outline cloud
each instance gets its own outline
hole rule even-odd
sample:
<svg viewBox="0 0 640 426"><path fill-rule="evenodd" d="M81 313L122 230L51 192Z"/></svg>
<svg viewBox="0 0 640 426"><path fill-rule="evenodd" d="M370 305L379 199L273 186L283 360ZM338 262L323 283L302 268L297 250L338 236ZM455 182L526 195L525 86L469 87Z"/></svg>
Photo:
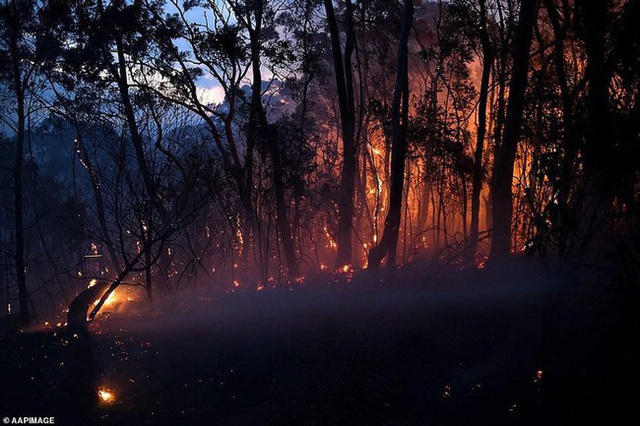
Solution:
<svg viewBox="0 0 640 426"><path fill-rule="evenodd" d="M200 86L198 90L198 97L201 102L205 104L221 104L224 100L225 96L223 88L220 86L204 87Z"/></svg>

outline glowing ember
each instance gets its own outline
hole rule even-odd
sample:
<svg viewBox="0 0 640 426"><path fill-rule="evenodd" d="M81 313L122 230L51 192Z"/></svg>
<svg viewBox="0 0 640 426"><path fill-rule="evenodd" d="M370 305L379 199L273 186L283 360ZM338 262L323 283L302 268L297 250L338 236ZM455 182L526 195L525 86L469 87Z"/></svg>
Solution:
<svg viewBox="0 0 640 426"><path fill-rule="evenodd" d="M100 399L100 402L104 404L113 404L115 401L115 394L113 390L106 388L102 388L101 386L98 390L98 395Z"/></svg>
<svg viewBox="0 0 640 426"><path fill-rule="evenodd" d="M543 374L544 374L543 370L537 370L535 374L534 379L533 378L534 383L536 383L540 382L543 378Z"/></svg>
<svg viewBox="0 0 640 426"><path fill-rule="evenodd" d="M446 399L451 397L451 394L452 390L451 385L447 385L449 384L445 385L442 397Z"/></svg>
<svg viewBox="0 0 640 426"><path fill-rule="evenodd" d="M327 238L328 242L328 246L326 247L329 247L333 249L337 249L337 243L333 238L326 225L323 228L324 233Z"/></svg>
<svg viewBox="0 0 640 426"><path fill-rule="evenodd" d="M488 256L483 256L482 258L478 259L476 264L478 269L483 269L486 267L486 263L488 259Z"/></svg>

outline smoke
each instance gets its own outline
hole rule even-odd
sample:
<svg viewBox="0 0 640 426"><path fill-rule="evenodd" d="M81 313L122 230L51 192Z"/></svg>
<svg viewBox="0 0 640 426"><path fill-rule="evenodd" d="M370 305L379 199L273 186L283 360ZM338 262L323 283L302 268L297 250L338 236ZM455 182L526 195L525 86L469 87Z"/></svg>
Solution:
<svg viewBox="0 0 640 426"><path fill-rule="evenodd" d="M502 267L499 273L488 270L475 270L449 275L446 271L431 275L422 270L408 270L387 275L376 275L365 272L357 273L351 282L341 281L333 285L327 285L327 276L301 284L295 284L290 287L224 294L211 297L193 295L164 301L155 305L145 315L136 310L135 315L114 315L108 319L113 326L122 327L136 334L161 335L180 334L186 332L253 333L297 333L328 325L341 328L345 332L366 334L369 329L384 333L418 326L428 332L424 324L435 324L431 328L445 326L448 320L480 318L503 313L534 310L540 315L552 282L543 270L512 270Z"/></svg>

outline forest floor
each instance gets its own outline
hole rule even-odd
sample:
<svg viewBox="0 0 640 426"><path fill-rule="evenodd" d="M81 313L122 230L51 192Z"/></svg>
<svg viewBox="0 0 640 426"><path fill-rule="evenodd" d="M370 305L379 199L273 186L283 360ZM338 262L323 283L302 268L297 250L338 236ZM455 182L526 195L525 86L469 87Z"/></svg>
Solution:
<svg viewBox="0 0 640 426"><path fill-rule="evenodd" d="M152 311L106 316L94 323L90 339L67 335L62 329L27 332L0 337L0 416L56 416L56 424L173 425L208 424L232 425L341 424L455 425L554 425L597 424L594 419L615 418L622 412L633 412L630 402L638 376L627 331L620 324L611 286L588 272L573 276L551 274L541 265L522 261L486 269L451 272L444 269L410 268L391 274L358 273L345 279L318 278L289 288L233 293L221 299L195 298L155 307ZM114 397L106 401L99 397L98 388Z"/></svg>

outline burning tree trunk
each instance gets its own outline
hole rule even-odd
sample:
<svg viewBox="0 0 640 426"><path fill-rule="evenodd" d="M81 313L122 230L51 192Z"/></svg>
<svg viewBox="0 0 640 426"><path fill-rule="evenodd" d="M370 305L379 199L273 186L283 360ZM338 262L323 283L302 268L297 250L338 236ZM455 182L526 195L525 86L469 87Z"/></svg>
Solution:
<svg viewBox="0 0 640 426"><path fill-rule="evenodd" d="M352 19L352 5L350 0L346 0L346 37L344 53L342 51L339 32L332 0L324 0L331 41L333 60L339 104L342 131L343 153L342 173L338 198L338 227L337 242L338 250L335 265L338 268L352 263L352 220L354 212L354 197L356 168L357 142L355 136L355 105L353 85L353 72L351 64L351 59L355 46L354 33Z"/></svg>
<svg viewBox="0 0 640 426"><path fill-rule="evenodd" d="M162 251L162 246L179 230L181 226L187 226L189 221L174 216L174 224L168 226L159 232L155 238L151 238L142 247L135 257L125 263L125 267L110 284L107 289L100 298L98 302L89 314L89 319L93 320L104 304L112 292L120 285L127 275L136 269L143 258L145 258L150 250L156 245L160 246L160 251ZM152 264L156 262L157 258L151 260L148 264Z"/></svg>
<svg viewBox="0 0 640 426"><path fill-rule="evenodd" d="M98 302L91 311L88 316L89 320L93 320L104 304L110 295L122 282L127 275L134 270L142 258L150 248L150 244L148 245L144 245L142 249L125 267L111 283L103 293Z"/></svg>
<svg viewBox="0 0 640 426"><path fill-rule="evenodd" d="M69 306L67 317L67 328L72 333L86 333L87 316L89 308L95 301L100 299L102 295L106 292L110 284L107 282L98 282L76 296Z"/></svg>
<svg viewBox="0 0 640 426"><path fill-rule="evenodd" d="M391 185L389 207L382 238L379 244L371 249L368 258L368 268L372 270L378 269L381 261L388 254L387 266L395 269L397 245L402 208L403 190L405 163L407 152L407 132L409 105L408 67L408 40L413 18L413 5L412 0L405 0L403 18L398 48L397 73L392 106L392 146Z"/></svg>
<svg viewBox="0 0 640 426"><path fill-rule="evenodd" d="M522 0L519 21L515 36L515 45L513 55L513 63L503 138L499 146L496 146L493 173L493 236L490 258L495 259L508 256L510 252L511 240L511 223L513 214L512 185L516 152L520 135L527 83L528 66L533 27L537 13L537 0Z"/></svg>

